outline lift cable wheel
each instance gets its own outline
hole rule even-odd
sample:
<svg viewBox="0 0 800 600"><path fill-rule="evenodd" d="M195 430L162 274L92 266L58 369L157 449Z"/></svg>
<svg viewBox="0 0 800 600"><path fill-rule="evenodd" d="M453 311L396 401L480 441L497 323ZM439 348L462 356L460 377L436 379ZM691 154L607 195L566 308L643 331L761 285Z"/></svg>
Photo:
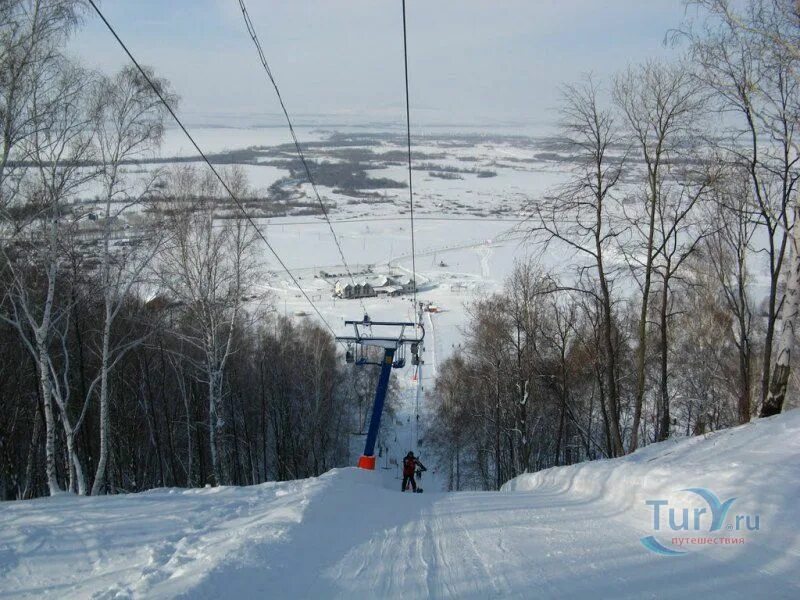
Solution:
<svg viewBox="0 0 800 600"><path fill-rule="evenodd" d="M366 314L361 321L345 321L345 325L353 326L354 336L337 336L336 340L347 345L346 362L361 366L373 365L381 368L376 390L372 413L364 451L358 462L358 467L374 471L376 462L375 447L392 368L404 368L406 345L410 349L413 364L417 363L419 350L425 334L423 323L383 321L373 321ZM370 360L366 349L370 347L383 348L384 352L382 361ZM375 330L385 331L389 332L376 334Z"/></svg>

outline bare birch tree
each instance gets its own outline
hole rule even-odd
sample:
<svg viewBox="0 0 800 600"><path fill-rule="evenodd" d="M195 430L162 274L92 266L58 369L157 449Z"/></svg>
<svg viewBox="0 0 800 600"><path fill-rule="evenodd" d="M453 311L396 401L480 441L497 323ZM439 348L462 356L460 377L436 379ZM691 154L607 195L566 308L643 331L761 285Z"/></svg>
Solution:
<svg viewBox="0 0 800 600"><path fill-rule="evenodd" d="M142 273L162 246L163 232L154 221L138 224L137 238L124 245L115 245L113 237L120 232L120 221L129 213L144 209L158 177L158 171L149 172L138 178L125 172L125 164L145 156L157 148L163 134L165 108L138 71L129 66L113 77L101 77L94 89L93 123L96 130L97 156L102 166L99 177L103 187L103 206L99 282L104 308L99 356L100 360L99 372L86 391L91 395L99 379L98 397L100 408L100 449L92 491L95 496L103 490L108 459L110 427L109 400L109 373L127 351L141 342L142 338L112 340L112 328L133 286L142 281ZM165 82L153 78L162 89Z"/></svg>
<svg viewBox="0 0 800 600"><path fill-rule="evenodd" d="M705 255L718 282L724 302L734 321L734 340L738 356L738 377L737 412L739 424L749 422L752 414L752 390L754 378L754 358L753 305L751 294L752 277L749 262L753 249L753 238L758 228L757 218L752 211L752 188L749 182L749 172L740 168L730 168L712 188L713 202L708 204L708 222L714 224L714 230L704 241Z"/></svg>
<svg viewBox="0 0 800 600"><path fill-rule="evenodd" d="M253 252L254 232L243 221L236 219L217 219L216 215L221 196L218 183L210 174L200 175L191 167L177 170L171 179L172 185L168 192L172 204L167 209L170 238L161 255L159 267L162 282L173 298L183 304L186 316L182 332L186 342L198 352L197 366L208 392L209 446L215 483L220 486L228 482L224 444L225 413L223 409L225 372L234 350L234 332L241 316L244 299L253 285L256 269ZM230 174L229 188L240 197L244 195L247 186L242 172L236 170Z"/></svg>
<svg viewBox="0 0 800 600"><path fill-rule="evenodd" d="M57 296L61 271L65 261L64 242L70 226L67 202L95 172L81 165L89 158L92 144L85 93L87 74L73 65L62 62L56 86L45 90L37 89L33 99L38 129L31 138L26 140L27 152L33 162L31 181L27 185L28 202L35 210L20 233L16 236L14 246L4 250L6 261L12 275L12 282L7 294L11 312L2 317L15 328L36 362L40 381L46 429L46 467L49 490L52 495L60 490L56 477L55 460L55 422L53 402L58 406L65 435L74 488L82 495L87 490L81 462L75 450L75 437L83 418L74 425L69 407L68 364L63 366L63 379L53 354L55 343L63 350L68 329L66 321L69 310Z"/></svg>
<svg viewBox="0 0 800 600"><path fill-rule="evenodd" d="M620 153L614 154L614 147L619 141L615 120L610 110L601 107L598 98L599 90L593 79L589 77L580 84L564 86L561 113L562 128L570 151L574 153L579 166L573 178L556 197L535 207L538 232L543 233L548 244L556 240L575 252L585 263L580 268L581 273L589 270L595 274L599 283L598 299L602 312L602 340L605 357L604 374L607 396L612 455L619 456L625 452L620 424L621 404L617 375L612 288L614 266L609 266L608 253L619 234L611 207L615 201L613 195L620 180L624 158ZM587 293L595 293L592 288L586 288Z"/></svg>
<svg viewBox="0 0 800 600"><path fill-rule="evenodd" d="M61 47L75 24L79 15L80 3L76 0L4 0L0 5L0 217L19 192L19 164L29 157L30 146L22 143L29 139L42 127L41 112L34 105L35 95L42 95L42 90L58 84L59 72L58 63L62 60Z"/></svg>
<svg viewBox="0 0 800 600"><path fill-rule="evenodd" d="M658 421L656 431L656 441L663 441L670 436L671 417L670 358L671 326L674 314L672 283L681 277L682 270L688 260L698 249L710 230L710 225L698 215L697 206L707 198L716 176L716 168L698 172L686 171L679 177L679 181L662 186L661 199L656 205L657 216L656 220L655 251L653 266L654 274L660 278L658 327L660 386L658 397Z"/></svg>
<svg viewBox="0 0 800 600"><path fill-rule="evenodd" d="M645 169L643 189L632 197L626 212L632 234L627 242L626 255L640 290L639 321L637 326L634 407L633 421L628 451L636 450L644 398L648 335L647 328L657 248L656 235L659 213L663 214L665 198L671 177L670 171L680 162L689 158L686 153L703 106L703 99L696 82L682 65L649 62L637 67L632 67L615 79L613 92L615 103L623 116L625 131Z"/></svg>
<svg viewBox="0 0 800 600"><path fill-rule="evenodd" d="M692 3L703 7L707 18L694 25L689 34L692 45L692 56L701 68L701 77L714 92L721 112L738 116L738 124L734 125L724 146L736 162L748 168L753 190L753 204L761 225L766 231L766 250L770 277L761 387L762 415L780 413L781 405L768 399L772 389L770 371L776 351L786 360L787 353L774 347L783 300L781 288L783 278L787 289L800 274L800 264L791 263L785 268L791 238L800 162L796 136L800 111L800 71L800 51L796 50L800 26L795 5L788 0L749 0L739 5L726 0L698 0ZM785 388L773 398L786 396Z"/></svg>

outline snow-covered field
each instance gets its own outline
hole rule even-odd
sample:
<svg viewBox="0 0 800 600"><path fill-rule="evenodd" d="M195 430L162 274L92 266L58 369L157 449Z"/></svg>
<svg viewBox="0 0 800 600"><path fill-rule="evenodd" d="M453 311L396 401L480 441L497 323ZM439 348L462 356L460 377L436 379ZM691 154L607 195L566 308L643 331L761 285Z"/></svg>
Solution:
<svg viewBox="0 0 800 600"><path fill-rule="evenodd" d="M437 316L441 362L459 341L466 316L465 305L500 288L517 260L532 259L567 282L575 273L576 255L565 245L554 244L547 249L525 237L530 231L531 206L567 182L575 165L551 126L530 129L422 128L413 134L417 269L422 289L418 299L439 305L446 311ZM348 190L337 189L336 177L318 185L346 259L355 273L371 266L373 274L355 276L356 280L377 278L399 268L407 275L412 268L408 192L404 187L369 188L369 181L387 179L402 187L408 178L402 129L297 127L299 140L316 171L322 165L348 163L356 169L365 169L368 181ZM268 239L336 332L340 333L343 319L359 318L363 309L358 301L334 301L331 297L333 282L316 278L320 270L344 274L344 267L328 226L321 216L290 212L291 216L255 219ZM190 129L202 148L213 157L237 160L260 197L270 198L268 188L277 181L290 182L283 188L307 209L317 202L305 178L290 180L289 165L295 157L288 132L282 127L227 127L197 126ZM262 280L261 292L270 292L276 311L301 317L315 312L260 241L261 263L267 274ZM363 302L371 315L389 319L403 319L412 315L409 298L371 299ZM179 130L168 129L160 155L164 161L196 154ZM758 254L752 267L753 298L757 304L763 300L768 284L765 254ZM608 267L626 269L622 255L607 255ZM631 174L618 193L632 192L636 184ZM492 172L492 177L480 177L479 172ZM760 237L755 243L767 245Z"/></svg>
<svg viewBox="0 0 800 600"><path fill-rule="evenodd" d="M436 315L438 360L444 360L459 341L467 304L500 288L517 260L530 257L551 268L567 262L568 255L542 254L542 248L526 243L523 222L528 204L565 179L567 166L535 157L540 150L534 138L515 138L484 132L448 133L434 131L414 144L421 157L418 162L444 168L493 170L495 177L479 177L471 173L458 173L459 179L443 179L429 175L429 168L414 171L415 203L416 266L420 288L417 300L437 305L444 311ZM322 216L296 216L256 220L261 230L336 333L345 333L342 320L362 317L364 307L373 319L400 320L413 318L410 296L397 298L371 298L360 301L332 299L334 279L324 280L318 277L322 270L347 276L329 228ZM335 205L330 211L333 227L356 281L373 280L389 273L410 275L412 269L408 189L394 188L379 190L382 200L352 198L330 187L318 186L324 200ZM316 318L311 306L266 249L259 244L265 276L258 292L268 294L277 312L297 318ZM221 152L249 147L269 147L288 142L277 128L250 129L200 128L201 145L207 152ZM355 146L346 142L307 149L311 159L337 163L337 153L363 150L375 157L401 151L392 133L368 133L360 129L337 130L335 136L355 135L368 146ZM272 165L247 164L243 166L253 187L262 191L289 172ZM386 178L403 183L407 180L407 168L394 157L386 167L379 159L367 161L369 178ZM170 130L162 152L165 157L191 155L176 131ZM334 132L310 128L299 130L302 144L328 140ZM310 186L300 182L299 192L309 201L315 201ZM370 267L369 274L357 274Z"/></svg>
<svg viewBox="0 0 800 600"><path fill-rule="evenodd" d="M439 362L445 359L459 342L466 319L465 305L500 288L517 260L532 259L567 282L574 274L577 257L567 246L555 244L546 249L524 235L530 232L531 204L543 198L567 180L574 166L549 127L530 130L498 129L491 131L470 128L460 131L429 128L414 132L414 165L416 264L420 286L419 300L433 303L445 311L437 315ZM340 190L331 182L317 186L328 207L334 230L357 281L372 280L391 273L410 274L412 268L408 190L401 187L370 189ZM333 280L319 279L320 270L343 274L345 270L328 226L321 215L296 214L292 216L256 219L258 226L334 330L343 333L342 320L361 317L365 307L373 318L406 319L413 315L409 297L365 300L364 304L332 299ZM357 169L366 169L368 180L387 179L402 187L409 177L404 162L404 137L396 130L373 131L355 127L298 127L298 138L315 165L349 162ZM237 160L260 197L270 198L269 186L290 177L289 165L295 154L288 133L284 127L198 127L190 128L202 148L213 157ZM265 272L258 292L268 295L277 312L303 319L315 312L269 251L258 241L259 260ZM159 155L166 161L196 154L179 130L169 128ZM304 206L317 204L309 184L303 180L290 180L285 190ZM754 298L760 303L768 282L764 265L753 265ZM621 256L608 255L609 267L627 268ZM85 196L90 199L97 191L87 189ZM479 177L481 171L489 171L495 176ZM163 165L144 165L149 170Z"/></svg>
<svg viewBox="0 0 800 600"><path fill-rule="evenodd" d="M91 498L66 496L0 504L0 595L4 598L560 598L800 598L800 464L800 410L782 415L703 437L652 445L625 458L554 469L513 480L499 493L483 492L400 494L393 471L334 470L318 478L242 488L162 489L139 494ZM645 548L642 540L652 536L688 555L667 557ZM681 525L683 507L688 510L690 530L670 531L667 508L676 507L675 522ZM724 504L714 507L696 493L681 491L687 488L710 490ZM663 500L659 531L654 531L652 501ZM729 506L718 530L710 533L712 513ZM740 539L742 543L720 544L696 542L724 537ZM757 531L748 530L743 515L759 518ZM688 545L675 545L676 537L696 540Z"/></svg>
<svg viewBox="0 0 800 600"><path fill-rule="evenodd" d="M537 248L525 245L523 237L509 232L514 223L471 220L450 224L446 221L418 221L416 227L417 252L416 265L420 289L417 300L434 304L444 311L435 316L440 334L441 360L460 339L465 317L465 305L486 294L501 288L516 259L522 259L528 254L538 259ZM344 333L343 319L360 319L363 310L360 301L335 299L331 296L333 280L327 281L314 277L322 270L343 273L337 251L326 224L294 226L293 219L272 220L264 229L276 250L283 256L292 272L337 333ZM359 223L335 223L335 228L346 256L356 258L349 261L354 272L370 263L375 274L355 277L355 281L372 280L385 272L411 273L409 222L388 219ZM272 293L276 309L289 315L311 311L307 301L280 270L271 270L271 275L263 290ZM391 298L365 298L363 303L372 319L397 320L413 319L411 296ZM547 259L547 265L556 264L552 256Z"/></svg>
<svg viewBox="0 0 800 600"><path fill-rule="evenodd" d="M517 259L531 257L550 269L568 261L568 254L542 254L542 247L526 243L523 222L528 204L564 180L569 165L540 155L548 149L546 137L553 129L488 131L477 129L450 131L428 128L415 133L415 185L417 269L420 286L418 300L435 304L444 311L436 315L438 360L444 360L460 340L467 304L500 288ZM359 198L327 185L317 186L329 209L335 232L351 269L357 273L370 267L371 273L355 276L356 281L373 280L391 273L408 276L412 270L408 188L360 189L371 197ZM392 320L413 318L410 297L370 299L361 302L336 300L332 296L335 279L319 279L320 270L343 274L345 270L326 221L319 215L300 215L254 220L336 333L344 333L343 319L362 318L364 307L372 317ZM355 127L340 127L335 131L318 127L299 127L298 136L310 160L328 163L351 161L367 169L368 178L387 178L403 186L409 176L402 160L404 136L390 129L378 133ZM241 166L259 197L269 198L269 186L290 176L287 165L294 156L285 127L225 127L199 126L190 128L199 145L212 157L251 150L265 152L263 157L243 155ZM254 293L269 299L277 312L295 318L317 318L312 307L267 249L258 241L259 262L265 273ZM133 172L167 167L175 160L197 154L180 131L168 128L159 157L167 163L128 168ZM87 185L81 196L79 214L103 211L93 200L99 190ZM287 187L306 203L316 203L310 185L299 180ZM430 174L438 168L456 170L457 179L444 179ZM495 172L494 177L480 177L470 170ZM207 168L199 162L193 164L200 170Z"/></svg>

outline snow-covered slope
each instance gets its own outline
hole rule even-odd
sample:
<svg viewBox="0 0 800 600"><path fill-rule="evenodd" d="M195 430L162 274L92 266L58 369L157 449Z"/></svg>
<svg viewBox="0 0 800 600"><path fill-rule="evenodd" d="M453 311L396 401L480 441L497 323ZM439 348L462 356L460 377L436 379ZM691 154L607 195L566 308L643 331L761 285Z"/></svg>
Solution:
<svg viewBox="0 0 800 600"><path fill-rule="evenodd" d="M800 410L700 438L654 445L625 458L551 470L515 479L499 493L401 494L392 473L339 469L315 479L242 488L187 490L166 489L136 495L96 498L61 497L0 505L0 597L115 598L428 598L587 598L684 598L690 596L749 598L800 598ZM698 530L671 532L667 513L669 507L677 508L677 522L687 507L691 522L698 507ZM745 543L674 545L673 538L715 539L723 536L741 538ZM759 531L726 529L738 515L759 516ZM709 533L711 506L719 499L718 513L734 497L719 529ZM688 552L683 556L666 556L646 548L641 541L652 536L668 550ZM660 531L654 531L652 500L663 500Z"/></svg>

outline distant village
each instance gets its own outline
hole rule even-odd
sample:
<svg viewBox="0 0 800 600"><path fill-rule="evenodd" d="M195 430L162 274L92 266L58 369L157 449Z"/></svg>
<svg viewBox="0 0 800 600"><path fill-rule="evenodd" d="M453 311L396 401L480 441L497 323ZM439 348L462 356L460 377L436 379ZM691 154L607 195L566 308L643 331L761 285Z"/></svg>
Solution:
<svg viewBox="0 0 800 600"><path fill-rule="evenodd" d="M334 286L334 297L345 299L356 299L380 296L398 296L414 293L416 287L414 279L410 277L384 276L376 279L370 282L365 280L353 283L343 283L337 280Z"/></svg>

